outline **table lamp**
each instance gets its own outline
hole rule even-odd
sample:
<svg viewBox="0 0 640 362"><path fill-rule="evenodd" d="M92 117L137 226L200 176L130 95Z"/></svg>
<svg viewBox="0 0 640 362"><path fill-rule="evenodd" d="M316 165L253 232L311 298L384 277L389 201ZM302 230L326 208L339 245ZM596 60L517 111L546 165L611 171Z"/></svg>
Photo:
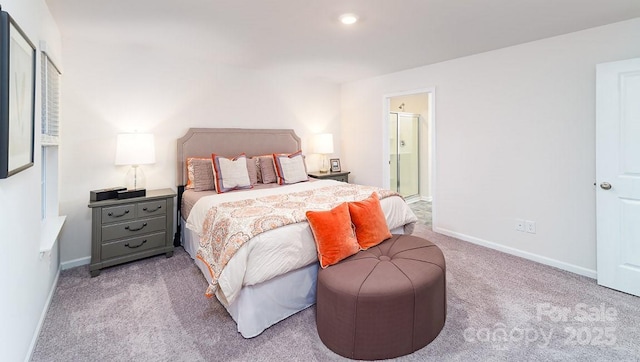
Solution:
<svg viewBox="0 0 640 362"><path fill-rule="evenodd" d="M333 143L333 135L329 133L323 134L318 134L313 137L313 143L312 141L313 148L312 153L322 154L322 164L320 170L321 173L325 173L329 171L328 160L328 154L332 154L334 152Z"/></svg>
<svg viewBox="0 0 640 362"><path fill-rule="evenodd" d="M144 190L146 183L145 174L139 166L142 165L155 163L155 148L154 135L146 133L127 133L125 134L118 134L117 139L116 150L115 165L130 165L131 167L126 175L125 184L128 190Z"/></svg>

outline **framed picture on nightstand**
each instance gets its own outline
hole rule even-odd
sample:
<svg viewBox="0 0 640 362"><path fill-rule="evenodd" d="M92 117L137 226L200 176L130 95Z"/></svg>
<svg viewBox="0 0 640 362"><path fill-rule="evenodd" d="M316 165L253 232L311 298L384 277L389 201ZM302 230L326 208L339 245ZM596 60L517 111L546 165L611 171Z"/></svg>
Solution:
<svg viewBox="0 0 640 362"><path fill-rule="evenodd" d="M341 172L341 170L340 159L336 158L334 159L330 159L331 171L332 172Z"/></svg>

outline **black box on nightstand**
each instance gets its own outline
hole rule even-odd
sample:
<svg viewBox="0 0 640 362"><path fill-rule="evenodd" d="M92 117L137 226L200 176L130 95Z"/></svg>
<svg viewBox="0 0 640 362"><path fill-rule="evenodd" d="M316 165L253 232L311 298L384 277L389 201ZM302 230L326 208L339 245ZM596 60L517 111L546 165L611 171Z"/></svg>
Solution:
<svg viewBox="0 0 640 362"><path fill-rule="evenodd" d="M119 191L117 193L117 198L120 199L126 199L138 197L142 197L146 196L146 189L129 189L131 190L127 190Z"/></svg>
<svg viewBox="0 0 640 362"><path fill-rule="evenodd" d="M118 191L126 190L126 187L114 187L105 189L98 190L94 190L90 191L90 201L100 201L112 199L118 199Z"/></svg>

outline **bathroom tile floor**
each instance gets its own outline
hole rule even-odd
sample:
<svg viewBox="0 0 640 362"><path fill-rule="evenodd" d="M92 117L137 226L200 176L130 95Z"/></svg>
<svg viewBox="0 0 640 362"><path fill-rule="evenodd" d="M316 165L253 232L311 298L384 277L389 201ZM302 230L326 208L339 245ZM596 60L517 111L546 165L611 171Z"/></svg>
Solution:
<svg viewBox="0 0 640 362"><path fill-rule="evenodd" d="M419 201L409 204L410 207L415 214L418 218L418 222L423 224L431 228L432 226L432 206L431 202L423 201Z"/></svg>

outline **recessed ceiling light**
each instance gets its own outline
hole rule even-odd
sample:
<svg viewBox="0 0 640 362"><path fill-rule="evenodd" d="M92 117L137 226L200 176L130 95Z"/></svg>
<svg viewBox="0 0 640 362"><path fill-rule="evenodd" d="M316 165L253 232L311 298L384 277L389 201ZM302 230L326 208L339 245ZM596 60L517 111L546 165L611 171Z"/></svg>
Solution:
<svg viewBox="0 0 640 362"><path fill-rule="evenodd" d="M339 18L342 23L346 25L350 25L356 23L358 20L358 16L354 14L350 13L348 13L340 16Z"/></svg>

